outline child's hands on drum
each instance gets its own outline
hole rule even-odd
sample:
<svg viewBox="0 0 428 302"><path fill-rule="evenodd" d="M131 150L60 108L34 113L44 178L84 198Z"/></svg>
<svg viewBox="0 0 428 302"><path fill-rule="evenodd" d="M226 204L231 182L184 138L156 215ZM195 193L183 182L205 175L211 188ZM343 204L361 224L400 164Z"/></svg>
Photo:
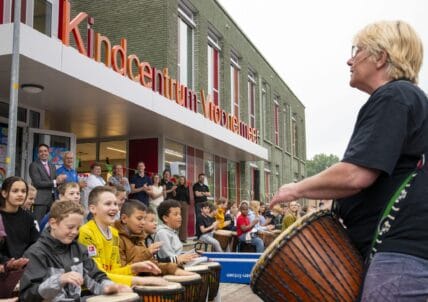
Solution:
<svg viewBox="0 0 428 302"><path fill-rule="evenodd" d="M147 272L151 273L156 274L156 275L161 273L161 271L157 265L150 261L144 261L140 262L134 263L131 265L132 272L136 274L143 272Z"/></svg>
<svg viewBox="0 0 428 302"><path fill-rule="evenodd" d="M132 292L132 289L129 287L124 285L118 284L111 284L109 285L108 285L103 288L103 294L107 295L119 293L117 292Z"/></svg>
<svg viewBox="0 0 428 302"><path fill-rule="evenodd" d="M188 262L200 256L196 253L185 253L187 254L182 254L178 256L177 255L177 260L178 264L183 264Z"/></svg>
<svg viewBox="0 0 428 302"><path fill-rule="evenodd" d="M271 200L269 205L271 209L272 209L275 204L289 202L299 199L298 183L288 183L290 184L285 184L279 188L277 192Z"/></svg>
<svg viewBox="0 0 428 302"><path fill-rule="evenodd" d="M195 273L193 272L182 270L184 269L177 268L177 270L176 270L174 275L179 276L186 276L195 275Z"/></svg>
<svg viewBox="0 0 428 302"><path fill-rule="evenodd" d="M159 241L161 242L156 242L149 246L148 248L151 254L154 254L159 251L160 248L163 243L164 242Z"/></svg>
<svg viewBox="0 0 428 302"><path fill-rule="evenodd" d="M134 277L132 281L132 285L147 285L160 286L164 286L168 284L168 281L160 277Z"/></svg>

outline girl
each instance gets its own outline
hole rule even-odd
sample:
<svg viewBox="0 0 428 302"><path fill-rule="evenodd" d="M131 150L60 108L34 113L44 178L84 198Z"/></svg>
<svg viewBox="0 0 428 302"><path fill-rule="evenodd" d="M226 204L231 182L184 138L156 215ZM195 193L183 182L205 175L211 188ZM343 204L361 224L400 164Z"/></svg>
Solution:
<svg viewBox="0 0 428 302"><path fill-rule="evenodd" d="M150 207L156 210L159 205L164 199L163 187L160 184L160 176L156 174L155 174L152 179L153 185L151 186L150 187L148 192L149 196L149 201Z"/></svg>
<svg viewBox="0 0 428 302"><path fill-rule="evenodd" d="M6 243L1 249L0 253L8 257L17 259L21 257L26 249L37 240L39 233L35 225L33 217L21 207L24 203L27 197L28 189L28 185L22 178L13 176L5 179L1 188L0 201L0 213L2 217L5 229L7 235L6 239Z"/></svg>

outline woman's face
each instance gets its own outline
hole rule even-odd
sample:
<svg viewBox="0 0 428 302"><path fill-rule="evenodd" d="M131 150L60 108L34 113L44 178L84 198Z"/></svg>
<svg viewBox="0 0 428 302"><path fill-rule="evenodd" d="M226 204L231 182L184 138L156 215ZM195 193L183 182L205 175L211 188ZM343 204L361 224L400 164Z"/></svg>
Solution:
<svg viewBox="0 0 428 302"><path fill-rule="evenodd" d="M347 62L347 64L350 68L351 75L350 82L350 86L371 94L376 87L373 87L373 82L374 76L378 74L379 71L376 65L376 61L374 57L363 45L353 46L353 52L351 58Z"/></svg>
<svg viewBox="0 0 428 302"><path fill-rule="evenodd" d="M22 181L15 181L11 186L9 192L2 190L1 193L3 197L6 201L7 206L11 207L16 208L23 205L27 196L27 189L26 184Z"/></svg>

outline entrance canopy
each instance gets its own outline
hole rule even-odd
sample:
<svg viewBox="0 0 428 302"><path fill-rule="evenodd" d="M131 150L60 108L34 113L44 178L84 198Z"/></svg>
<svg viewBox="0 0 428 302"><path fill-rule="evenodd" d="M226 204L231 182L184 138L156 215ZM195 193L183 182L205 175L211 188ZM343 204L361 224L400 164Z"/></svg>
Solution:
<svg viewBox="0 0 428 302"><path fill-rule="evenodd" d="M31 94L19 90L19 105L45 110L45 128L54 130L74 133L78 139L107 138L115 137L138 138L164 136L175 141L209 151L218 155L235 161L268 160L267 149L242 137L194 112L183 107L153 91L121 75L88 57L83 56L75 48L64 46L60 40L46 36L21 23L20 52L20 84L34 84L44 86L43 92L36 94ZM0 25L0 81L2 88L0 92L0 99L7 102L9 98L13 24Z"/></svg>

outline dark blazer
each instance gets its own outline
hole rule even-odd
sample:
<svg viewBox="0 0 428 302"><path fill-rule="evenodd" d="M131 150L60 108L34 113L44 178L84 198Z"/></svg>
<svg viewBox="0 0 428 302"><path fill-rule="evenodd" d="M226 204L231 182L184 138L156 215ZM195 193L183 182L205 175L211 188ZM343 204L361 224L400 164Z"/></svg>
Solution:
<svg viewBox="0 0 428 302"><path fill-rule="evenodd" d="M54 188L54 179L56 179L56 169L54 165L50 163L48 163L50 170L50 177L48 174L44 166L41 161L38 159L30 164L29 170L29 174L32 181L33 186L37 189L37 194L35 204L44 205L51 205L53 199L52 195Z"/></svg>

